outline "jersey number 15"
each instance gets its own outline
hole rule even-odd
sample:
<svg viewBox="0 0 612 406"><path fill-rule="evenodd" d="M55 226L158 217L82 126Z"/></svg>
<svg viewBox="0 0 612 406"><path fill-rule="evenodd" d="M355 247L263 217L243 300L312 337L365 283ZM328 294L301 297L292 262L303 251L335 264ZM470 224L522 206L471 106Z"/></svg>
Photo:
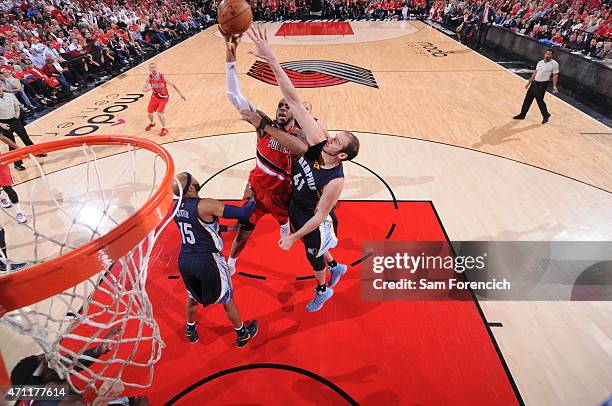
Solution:
<svg viewBox="0 0 612 406"><path fill-rule="evenodd" d="M196 243L195 236L191 229L192 225L188 223L178 222L178 224L181 234L183 244L190 244L192 245Z"/></svg>

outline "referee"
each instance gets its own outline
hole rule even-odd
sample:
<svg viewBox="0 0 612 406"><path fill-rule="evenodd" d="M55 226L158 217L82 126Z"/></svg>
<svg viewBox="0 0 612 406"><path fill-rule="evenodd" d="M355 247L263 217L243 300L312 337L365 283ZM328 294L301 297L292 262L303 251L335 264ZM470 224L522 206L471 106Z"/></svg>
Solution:
<svg viewBox="0 0 612 406"><path fill-rule="evenodd" d="M14 142L15 140L13 133L16 133L26 146L33 144L20 118L20 104L16 97L12 94L4 91L4 88L0 87L0 123L0 127L2 134ZM14 162L14 168L21 171L25 170L22 160L19 160ZM14 147L9 147L9 151L15 149ZM43 157L47 154L40 154L39 157Z"/></svg>
<svg viewBox="0 0 612 406"><path fill-rule="evenodd" d="M544 59L538 62L535 70L526 86L528 90L524 100L520 114L513 117L513 119L521 120L525 118L528 111L535 97L543 118L542 124L546 124L551 116L543 99L552 76L552 94L558 93L557 84L559 69L559 64L553 59L554 51L551 49L547 49L544 54Z"/></svg>

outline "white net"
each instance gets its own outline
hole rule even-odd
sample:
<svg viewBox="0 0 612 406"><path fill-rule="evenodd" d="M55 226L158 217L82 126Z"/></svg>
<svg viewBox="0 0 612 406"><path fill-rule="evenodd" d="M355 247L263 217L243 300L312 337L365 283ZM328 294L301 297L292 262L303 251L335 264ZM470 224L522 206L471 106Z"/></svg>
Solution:
<svg viewBox="0 0 612 406"><path fill-rule="evenodd" d="M119 383L126 387L146 387L152 384L154 365L160 358L164 344L145 288L148 270L148 262L157 236L169 219L153 230L124 256L80 283L43 301L8 313L0 321L18 333L29 336L42 348L48 364L80 394L90 390L97 393L101 387ZM3 207L0 222L4 227L7 251L0 253L0 276L18 272L26 272L29 267L63 255L110 232L139 209L154 194L168 169L166 162L156 153L129 145L123 147L92 145L82 145L50 154L43 166L32 154L26 164L37 169L38 176L16 187L21 206ZM53 166L54 162L72 167L55 171L44 168ZM18 222L20 209L27 218L27 223Z"/></svg>

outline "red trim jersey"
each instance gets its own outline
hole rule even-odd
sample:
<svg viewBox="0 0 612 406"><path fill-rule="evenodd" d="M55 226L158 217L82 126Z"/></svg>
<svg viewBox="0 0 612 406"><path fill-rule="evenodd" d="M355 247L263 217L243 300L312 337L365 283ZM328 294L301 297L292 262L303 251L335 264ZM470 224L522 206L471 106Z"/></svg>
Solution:
<svg viewBox="0 0 612 406"><path fill-rule="evenodd" d="M149 74L149 83L152 89L153 95L163 99L169 97L169 95L167 87L167 83L163 74L160 73L158 77L159 78L155 78L153 74Z"/></svg>
<svg viewBox="0 0 612 406"><path fill-rule="evenodd" d="M258 139L256 155L256 165L250 173L249 179L249 183L254 190L270 194L288 194L291 189L291 170L294 159L297 156L278 143L273 137L264 132L263 136ZM294 134L298 127L293 125L287 133Z"/></svg>

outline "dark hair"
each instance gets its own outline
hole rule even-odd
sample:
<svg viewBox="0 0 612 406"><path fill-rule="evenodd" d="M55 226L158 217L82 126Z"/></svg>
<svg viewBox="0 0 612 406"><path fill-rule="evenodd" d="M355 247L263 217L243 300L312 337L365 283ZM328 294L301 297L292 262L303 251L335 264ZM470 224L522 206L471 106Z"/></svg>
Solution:
<svg viewBox="0 0 612 406"><path fill-rule="evenodd" d="M358 154L360 146L360 143L358 139L353 133L349 132L345 132L345 134L347 134L349 142L347 146L341 151L347 154L347 158L344 160L351 160L355 158Z"/></svg>
<svg viewBox="0 0 612 406"><path fill-rule="evenodd" d="M34 376L35 371L39 367L40 363L37 355L33 355L22 359L16 365L13 369L11 373L11 383L14 385L37 385L42 384L42 376Z"/></svg>
<svg viewBox="0 0 612 406"><path fill-rule="evenodd" d="M545 54L547 52L552 52L550 53L554 54L554 50L552 48L548 48L545 50Z"/></svg>

